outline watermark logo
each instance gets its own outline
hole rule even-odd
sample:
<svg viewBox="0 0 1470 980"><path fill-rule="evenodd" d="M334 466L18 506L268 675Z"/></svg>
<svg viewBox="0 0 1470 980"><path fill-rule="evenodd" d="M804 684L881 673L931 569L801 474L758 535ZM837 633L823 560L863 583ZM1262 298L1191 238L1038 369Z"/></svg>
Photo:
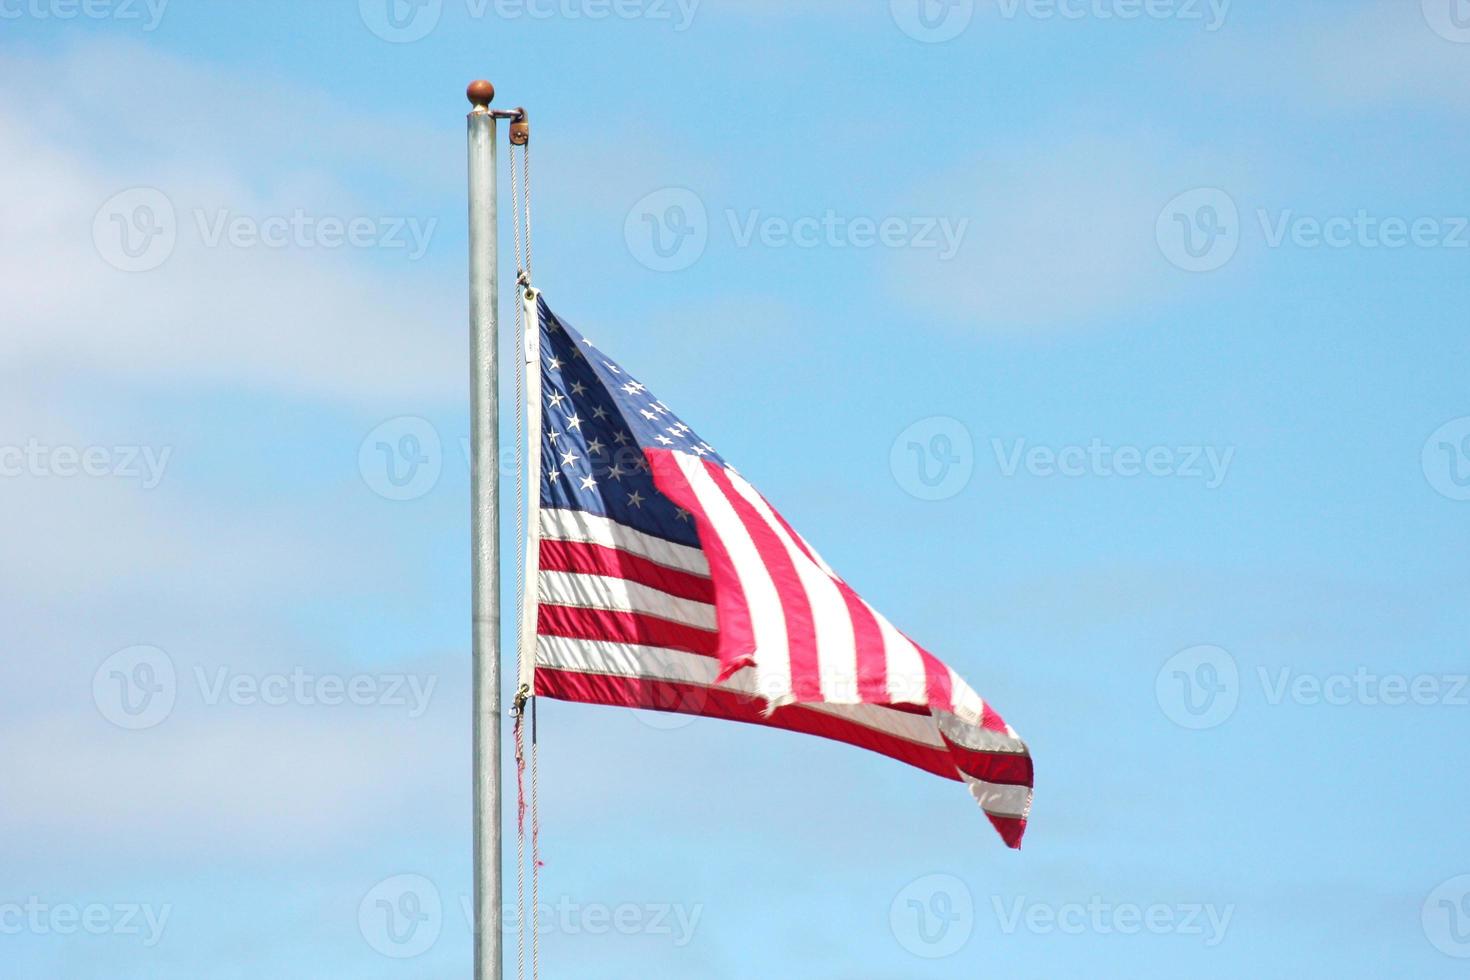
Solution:
<svg viewBox="0 0 1470 980"><path fill-rule="evenodd" d="M415 416L400 416L383 422L371 431L360 444L358 456L359 471L365 483L373 492L386 499L397 501L413 500L425 495L437 484L442 468L442 449L437 429L425 419Z"/></svg>
<svg viewBox="0 0 1470 980"><path fill-rule="evenodd" d="M1460 875L1444 882L1434 889L1424 901L1421 911L1422 927L1431 944L1444 955L1459 959L1470 959L1470 875Z"/></svg>
<svg viewBox="0 0 1470 980"><path fill-rule="evenodd" d="M973 18L975 7L974 0L889 0L890 13L896 25L908 36L923 43L940 43L954 39L967 29Z"/></svg>
<svg viewBox="0 0 1470 980"><path fill-rule="evenodd" d="M624 228L625 241L631 253L638 262L653 271L662 272L680 271L693 265L703 254L707 245L709 230L708 217L703 200L688 188L664 188L647 194L636 202L626 216Z"/></svg>
<svg viewBox="0 0 1470 980"><path fill-rule="evenodd" d="M0 0L0 21L26 19L71 21L80 17L91 20L108 20L125 24L136 22L141 24L141 30L146 33L156 30L162 20L169 0Z"/></svg>
<svg viewBox="0 0 1470 980"><path fill-rule="evenodd" d="M226 665L209 670L195 664L191 675L201 703L211 709L225 704L245 708L295 706L334 708L340 706L402 708L409 719L418 719L428 710L438 681L437 676L400 673L316 673L298 665L288 672L252 673L237 671ZM189 692L189 684L181 684L172 658L158 647L140 645L121 650L108 657L93 674L93 699L103 717L123 729L140 730L155 727L170 717L180 694Z"/></svg>
<svg viewBox="0 0 1470 980"><path fill-rule="evenodd" d="M1191 272L1209 272L1221 268L1233 258L1240 244L1240 220L1237 205L1231 196L1219 188L1198 188L1178 195L1164 206L1156 221L1156 241L1163 255L1178 268Z"/></svg>
<svg viewBox="0 0 1470 980"><path fill-rule="evenodd" d="M135 187L117 193L104 202L95 214L92 229L94 245L102 259L115 268L125 272L144 272L157 268L171 256L177 241L177 217L172 202L162 191L149 187Z"/></svg>
<svg viewBox="0 0 1470 980"><path fill-rule="evenodd" d="M1224 723L1236 710L1240 694L1239 668L1234 657L1219 646L1197 645L1180 651L1166 661L1156 676L1156 700L1166 716L1181 727L1196 730L1212 728Z"/></svg>
<svg viewBox="0 0 1470 980"><path fill-rule="evenodd" d="M1422 0L1422 10L1426 21L1432 30L1442 38L1457 43L1470 43L1470 0Z"/></svg>
<svg viewBox="0 0 1470 980"><path fill-rule="evenodd" d="M173 661L164 651L154 646L138 645L120 650L108 657L95 671L92 684L93 700L103 717L119 727L130 730L141 730L154 727L166 719L173 710L177 694L177 679Z"/></svg>
<svg viewBox="0 0 1470 980"><path fill-rule="evenodd" d="M644 725L657 731L674 731L683 729L694 723L703 713L709 699L710 689L702 685L655 685L652 694L652 702L647 709L634 711L634 716Z"/></svg>
<svg viewBox="0 0 1470 980"><path fill-rule="evenodd" d="M1449 499L1459 501L1470 500L1470 416L1450 420L1434 431L1424 443L1421 455L1422 470L1428 483L1436 492Z"/></svg>
<svg viewBox="0 0 1470 980"><path fill-rule="evenodd" d="M359 11L362 21L373 34L390 43L410 43L422 39L434 30L442 16L443 0L359 0Z"/></svg>
<svg viewBox="0 0 1470 980"><path fill-rule="evenodd" d="M1453 672L1408 674L1378 672L1362 664L1350 671L1318 673L1296 670L1289 666L1257 665L1254 676L1265 705L1273 708L1288 704L1307 708L1356 706L1369 708L1430 707L1470 707L1470 674ZM1180 726L1196 730L1216 727L1232 716L1246 687L1234 657L1219 647L1204 645L1182 650L1163 665L1156 678L1156 697L1165 715Z"/></svg>
<svg viewBox="0 0 1470 980"><path fill-rule="evenodd" d="M899 486L917 499L936 501L950 498L960 493L970 482L974 467L974 448L971 433L962 421L946 416L933 416L914 422L897 435L890 449L890 469Z"/></svg>
<svg viewBox="0 0 1470 980"><path fill-rule="evenodd" d="M361 900L358 912L359 930L369 946L384 956L401 959L419 956L432 947L439 937L443 922L441 898L437 888L427 877L415 874L399 874L379 882Z"/></svg>
<svg viewBox="0 0 1470 980"><path fill-rule="evenodd" d="M950 874L931 874L912 881L895 895L890 907L890 929L902 947L917 957L935 959L951 956L965 946L972 934L975 920L973 896L965 882Z"/></svg>

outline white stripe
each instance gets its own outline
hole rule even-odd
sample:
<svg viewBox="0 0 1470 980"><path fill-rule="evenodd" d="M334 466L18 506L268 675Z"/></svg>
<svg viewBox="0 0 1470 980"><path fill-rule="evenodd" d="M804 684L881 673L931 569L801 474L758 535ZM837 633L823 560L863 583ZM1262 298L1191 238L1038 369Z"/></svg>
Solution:
<svg viewBox="0 0 1470 980"><path fill-rule="evenodd" d="M543 570L538 574L538 594L544 603L623 612L643 613L706 630L715 630L717 625L716 611L713 605L671 595L655 588L625 579L599 575Z"/></svg>
<svg viewBox="0 0 1470 980"><path fill-rule="evenodd" d="M887 686L891 702L928 705L927 679L921 655L916 646L905 637L883 616L864 602L877 623L883 641Z"/></svg>
<svg viewBox="0 0 1470 980"><path fill-rule="evenodd" d="M594 544L627 551L668 567L705 576L709 574L708 562L700 549L653 536L605 517L579 510L543 507L540 511L540 529L542 539Z"/></svg>
<svg viewBox="0 0 1470 980"><path fill-rule="evenodd" d="M833 579L808 559L763 498L740 475L730 472L729 476L733 487L757 512L784 547L794 567L810 605L815 632L820 687L824 703L860 704L857 679L857 655L854 628L845 600Z"/></svg>
<svg viewBox="0 0 1470 980"><path fill-rule="evenodd" d="M754 696L756 692L752 670L740 671L723 683L715 684L720 665L714 658L671 649L608 641L576 639L541 634L537 638L537 667L596 674L694 684ZM842 719L890 736L938 749L946 747L931 717L870 704L856 705L801 704L788 706L788 710L813 711Z"/></svg>
<svg viewBox="0 0 1470 980"><path fill-rule="evenodd" d="M955 714L962 720L974 726L982 726L985 702L956 671L946 666L950 676L951 696Z"/></svg>
<svg viewBox="0 0 1470 980"><path fill-rule="evenodd" d="M1025 819L1029 813L1033 792L1028 786L989 783L961 773L972 795L986 812L998 816Z"/></svg>
<svg viewBox="0 0 1470 980"><path fill-rule="evenodd" d="M727 551L744 593L756 645L754 660L759 678L760 695L773 703L783 703L791 698L790 661L784 614L775 585L752 539L730 503L708 473L700 460L677 450L671 454L679 466L706 516Z"/></svg>

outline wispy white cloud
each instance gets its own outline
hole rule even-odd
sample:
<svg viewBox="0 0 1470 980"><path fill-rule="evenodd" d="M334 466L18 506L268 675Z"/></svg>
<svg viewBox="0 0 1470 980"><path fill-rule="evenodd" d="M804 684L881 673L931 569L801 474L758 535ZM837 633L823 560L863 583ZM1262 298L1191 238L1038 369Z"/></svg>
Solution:
<svg viewBox="0 0 1470 980"><path fill-rule="evenodd" d="M890 285L922 313L980 329L1031 328L1103 321L1169 301L1181 289L1182 277L1159 250L1155 229L1159 213L1174 196L1193 187L1225 184L1237 191L1250 185L1243 168L1224 154L1210 154L1136 127L1104 132L1097 123L1039 129L1031 138L1001 146L965 167L937 175L916 194L915 212L968 220L960 250L947 261L934 250L908 250L894 265Z"/></svg>
<svg viewBox="0 0 1470 980"><path fill-rule="evenodd" d="M317 156L317 146L332 146L335 166L348 157L393 179L414 173L402 149L414 141L350 125L318 98L246 79L225 84L197 68L141 49L104 46L44 63L21 62L0 73L13 97L0 112L0 168L8 177L0 198L0 275L7 299L7 328L0 340L0 357L12 371L64 364L67 371L129 378L141 383L211 384L277 390L357 404L403 396L444 401L459 393L445 390L441 379L462 374L462 290L411 256L443 234L437 214L405 196L368 201L349 192ZM115 220L132 221L133 209L93 224L106 201L133 188L148 188L146 224L173 228L174 242L153 269L128 272L116 268ZM214 235L222 219L241 218L253 229L272 219L291 221L299 211L313 225L303 234L291 229L286 245L236 244ZM316 230L321 219L371 222L365 246L334 245ZM124 93L110 93L106 113L96 113L90 101L98 74L123 81ZM390 288L379 275L383 263L396 263ZM47 79L48 95L34 79Z"/></svg>

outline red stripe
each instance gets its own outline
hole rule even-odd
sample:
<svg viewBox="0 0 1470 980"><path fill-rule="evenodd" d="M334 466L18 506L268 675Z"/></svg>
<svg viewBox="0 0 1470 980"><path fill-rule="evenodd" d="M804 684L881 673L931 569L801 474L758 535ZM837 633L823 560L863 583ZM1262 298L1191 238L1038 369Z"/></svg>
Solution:
<svg viewBox="0 0 1470 980"><path fill-rule="evenodd" d="M794 704L776 709L768 718L764 713L765 701L726 688L677 683L647 678L632 678L539 667L536 672L536 694L564 700L659 710L713 717L811 734L869 749L949 780L962 781L947 751L902 739L814 709Z"/></svg>
<svg viewBox="0 0 1470 980"><path fill-rule="evenodd" d="M762 701L729 690L643 678L618 677L541 667L536 670L535 694L582 703L592 703L700 715L801 732L869 749L942 777L958 781L953 751L935 749L876 731L865 726L797 704L784 706L766 717ZM1024 819L986 814L1007 845L1018 849L1027 824Z"/></svg>
<svg viewBox="0 0 1470 980"><path fill-rule="evenodd" d="M775 532L754 507L736 490L722 466L712 463L703 463L705 470L731 506L752 541L775 588L785 617L792 692L798 701L819 702L823 700L816 635L810 601L791 557Z"/></svg>
<svg viewBox="0 0 1470 980"><path fill-rule="evenodd" d="M919 653L926 673L926 701L931 708L953 713L952 687L949 669L934 656L915 643L915 647Z"/></svg>
<svg viewBox="0 0 1470 980"><path fill-rule="evenodd" d="M714 602L714 588L707 577L663 566L636 554L596 544L542 539L539 551L539 570L556 571L609 576L633 581L681 598L710 603Z"/></svg>
<svg viewBox="0 0 1470 980"><path fill-rule="evenodd" d="M998 816L987 813L987 817L1002 837L1007 846L1014 849L1019 849L1028 823L1025 819Z"/></svg>
<svg viewBox="0 0 1470 980"><path fill-rule="evenodd" d="M727 678L740 669L752 665L755 646L754 634L743 588L727 551L710 524L708 517L672 453L666 450L646 449L646 453L656 488L693 515L702 547L710 568L710 576L715 588L715 603L719 628L718 652L721 663L720 679Z"/></svg>
<svg viewBox="0 0 1470 980"><path fill-rule="evenodd" d="M660 618L630 612L599 610L542 603L538 608L537 634L575 639L602 640L678 650L712 657L717 654L718 634Z"/></svg>
<svg viewBox="0 0 1470 980"><path fill-rule="evenodd" d="M1032 760L1028 754L1000 752L978 752L958 745L946 738L950 756L959 769L972 777L989 783L1032 787L1034 783L1034 772Z"/></svg>
<svg viewBox="0 0 1470 980"><path fill-rule="evenodd" d="M885 704L890 698L887 681L887 662L881 631L871 611L850 586L835 575L829 575L841 593L853 627L855 647L859 696L864 703ZM767 500L766 504L786 532L805 556L820 569L822 565L806 544L785 519Z"/></svg>

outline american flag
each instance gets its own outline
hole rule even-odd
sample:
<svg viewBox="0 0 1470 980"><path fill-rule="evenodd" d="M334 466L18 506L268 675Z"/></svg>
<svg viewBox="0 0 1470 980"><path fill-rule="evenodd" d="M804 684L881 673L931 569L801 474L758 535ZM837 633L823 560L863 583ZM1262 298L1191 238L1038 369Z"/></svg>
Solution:
<svg viewBox="0 0 1470 980"><path fill-rule="evenodd" d="M867 748L967 786L1009 847L1020 847L1032 798L1033 764L1022 739L953 671L905 636L859 597L722 456L625 369L537 300L542 420L534 692L559 699L706 715L809 733Z"/></svg>

